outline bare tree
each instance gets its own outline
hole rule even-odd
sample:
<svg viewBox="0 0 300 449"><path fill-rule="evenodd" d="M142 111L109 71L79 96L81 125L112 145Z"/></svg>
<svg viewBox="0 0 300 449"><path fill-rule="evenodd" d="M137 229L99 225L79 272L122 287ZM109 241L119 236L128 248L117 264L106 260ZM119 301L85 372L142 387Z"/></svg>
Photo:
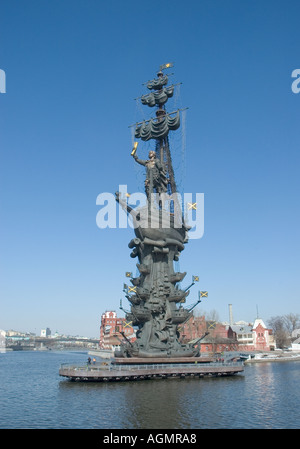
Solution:
<svg viewBox="0 0 300 449"><path fill-rule="evenodd" d="M206 321L212 321L219 322L219 316L218 312L214 309L212 310L211 311L206 313L205 316Z"/></svg>
<svg viewBox="0 0 300 449"><path fill-rule="evenodd" d="M295 314L291 313L283 316L286 328L291 336L292 333L295 329L300 328L300 316L299 314Z"/></svg>
<svg viewBox="0 0 300 449"><path fill-rule="evenodd" d="M287 330L286 321L284 317L285 316L277 316L275 317L271 317L268 321L268 326L272 328L277 347L282 349L290 344L290 334L288 328Z"/></svg>

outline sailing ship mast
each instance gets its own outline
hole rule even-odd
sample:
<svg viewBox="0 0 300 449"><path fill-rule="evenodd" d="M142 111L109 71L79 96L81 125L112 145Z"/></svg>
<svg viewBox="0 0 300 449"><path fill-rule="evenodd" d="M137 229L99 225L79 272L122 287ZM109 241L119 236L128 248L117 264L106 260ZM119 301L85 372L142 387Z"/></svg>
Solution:
<svg viewBox="0 0 300 449"><path fill-rule="evenodd" d="M168 75L163 73L164 70L173 66L172 62L161 66L157 74L157 78L147 82L147 87L151 92L141 97L142 104L152 108L156 107L156 118L136 124L135 137L145 141L152 139L156 141L155 146L156 156L164 166L166 170L168 182L167 192L170 194L177 192L176 184L172 162L168 135L170 130L177 130L180 126L180 117L179 110L169 113L166 110L166 104L169 98L173 97L175 85L168 86Z"/></svg>

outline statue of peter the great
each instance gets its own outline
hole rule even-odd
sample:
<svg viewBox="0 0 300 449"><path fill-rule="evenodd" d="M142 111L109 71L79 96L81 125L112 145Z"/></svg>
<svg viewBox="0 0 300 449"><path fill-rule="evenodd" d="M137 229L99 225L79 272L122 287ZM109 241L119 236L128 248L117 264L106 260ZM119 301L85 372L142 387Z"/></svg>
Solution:
<svg viewBox="0 0 300 449"><path fill-rule="evenodd" d="M155 191L158 193L163 193L167 192L167 188L168 182L163 164L156 157L155 151L151 150L149 153L149 160L140 160L134 152L133 156L136 162L146 167L145 192L146 190L147 197Z"/></svg>

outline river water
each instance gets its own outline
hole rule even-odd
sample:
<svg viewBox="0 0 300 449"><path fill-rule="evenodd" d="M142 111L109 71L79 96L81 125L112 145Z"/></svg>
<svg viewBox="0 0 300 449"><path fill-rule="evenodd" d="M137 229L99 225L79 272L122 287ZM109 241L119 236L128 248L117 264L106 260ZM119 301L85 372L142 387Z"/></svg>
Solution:
<svg viewBox="0 0 300 449"><path fill-rule="evenodd" d="M244 373L225 378L175 379L147 380L132 382L100 383L86 383L72 382L57 375L61 363L81 364L86 362L88 353L60 352L17 351L0 354L0 429L175 429L300 429L300 361L284 362L268 362L246 365Z"/></svg>

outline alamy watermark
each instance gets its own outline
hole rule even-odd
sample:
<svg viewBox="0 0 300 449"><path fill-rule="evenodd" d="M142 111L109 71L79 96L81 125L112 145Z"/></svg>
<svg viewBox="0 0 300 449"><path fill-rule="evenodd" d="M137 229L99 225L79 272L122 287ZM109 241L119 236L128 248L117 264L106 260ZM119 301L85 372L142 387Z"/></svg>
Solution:
<svg viewBox="0 0 300 449"><path fill-rule="evenodd" d="M0 69L0 93L6 93L6 75L4 70Z"/></svg>
<svg viewBox="0 0 300 449"><path fill-rule="evenodd" d="M174 192L171 196L166 193L153 193L149 199L147 197L145 193L137 192L129 194L127 190L127 185L120 185L116 200L116 195L109 192L100 193L97 197L96 204L101 207L96 216L96 224L101 229L109 228L113 229L120 228L130 228L134 229L138 227L155 229L162 228L170 228L179 229L183 226L187 227L189 239L200 239L204 233L204 193L185 193L182 195Z"/></svg>
<svg viewBox="0 0 300 449"><path fill-rule="evenodd" d="M292 78L296 78L292 83L291 87L292 91L292 92L296 94L300 92L300 69L294 69L291 75Z"/></svg>

